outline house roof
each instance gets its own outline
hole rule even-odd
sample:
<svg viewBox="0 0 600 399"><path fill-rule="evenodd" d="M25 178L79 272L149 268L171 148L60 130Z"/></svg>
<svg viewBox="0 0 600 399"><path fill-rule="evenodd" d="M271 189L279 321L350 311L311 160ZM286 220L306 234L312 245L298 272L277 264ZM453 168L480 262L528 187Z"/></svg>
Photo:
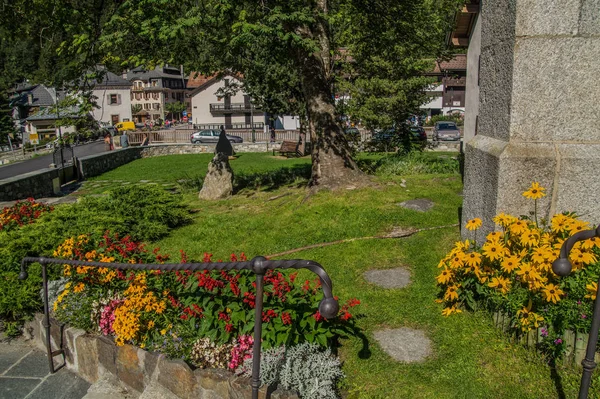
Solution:
<svg viewBox="0 0 600 399"><path fill-rule="evenodd" d="M158 66L152 70L148 70L142 67L138 67L131 70L126 73L127 80L131 81L134 80L145 80L161 78L182 79L181 71L178 68L166 66Z"/></svg>
<svg viewBox="0 0 600 399"><path fill-rule="evenodd" d="M27 121L52 120L69 117L70 118L81 118L81 116L77 114L78 109L74 107L62 108L58 116L55 112L55 108L45 108L26 118Z"/></svg>
<svg viewBox="0 0 600 399"><path fill-rule="evenodd" d="M14 92L16 93L15 98L13 102L18 102L24 105L27 105L35 107L51 106L55 104L56 98L56 90L53 88L47 88L46 86L39 84L40 85L35 85L19 88ZM29 105L28 96L31 93L33 101Z"/></svg>
<svg viewBox="0 0 600 399"><path fill-rule="evenodd" d="M106 70L103 77L100 81L96 81L94 85L99 88L104 88L109 86L116 87L120 87L127 88L132 86L131 82L107 70Z"/></svg>
<svg viewBox="0 0 600 399"><path fill-rule="evenodd" d="M199 87L203 85L209 81L216 78L217 74L216 73L211 75L204 75L200 74L197 72L191 72L187 81L187 88L195 88Z"/></svg>
<svg viewBox="0 0 600 399"><path fill-rule="evenodd" d="M213 75L206 77L205 81L201 85L194 88L191 92L186 95L192 97L198 93L203 91L214 84L226 78L230 77L236 79L240 81L243 80L243 76L240 74L235 74L227 73L223 74L217 73ZM192 76L194 75L189 75Z"/></svg>
<svg viewBox="0 0 600 399"><path fill-rule="evenodd" d="M437 61L434 69L433 73L441 73L444 71L450 71L467 70L467 54L456 54L451 60L447 61Z"/></svg>

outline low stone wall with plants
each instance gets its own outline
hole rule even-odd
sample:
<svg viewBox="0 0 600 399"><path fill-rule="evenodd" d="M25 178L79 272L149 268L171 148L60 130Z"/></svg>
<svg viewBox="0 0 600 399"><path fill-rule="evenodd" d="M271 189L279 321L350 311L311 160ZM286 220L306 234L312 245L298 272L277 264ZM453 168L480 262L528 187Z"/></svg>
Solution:
<svg viewBox="0 0 600 399"><path fill-rule="evenodd" d="M142 393L147 389L159 385L181 398L243 399L251 397L252 388L250 378L238 376L231 372L223 369L193 369L182 360L170 360L163 354L150 352L131 345L116 346L111 338L88 334L84 330L73 328L63 328L53 320L51 331L51 340L54 351L62 344L66 366L92 384L101 379L115 380L134 395ZM46 331L42 324L43 314L37 314L33 321L27 323L24 329L26 337L33 340L39 348L45 351L45 337ZM297 394L279 389L267 391L267 387L261 387L259 398L286 399L298 399ZM63 357L57 356L54 363L58 365Z"/></svg>
<svg viewBox="0 0 600 399"><path fill-rule="evenodd" d="M60 185L58 181L60 170L49 168L5 179L0 181L0 201L7 201L23 199L30 197L38 198L51 196L55 195L55 190L59 189Z"/></svg>
<svg viewBox="0 0 600 399"><path fill-rule="evenodd" d="M85 178L94 177L128 163L143 156L141 154L143 147L130 147L125 149L119 149L79 158L77 161L79 174L80 178Z"/></svg>

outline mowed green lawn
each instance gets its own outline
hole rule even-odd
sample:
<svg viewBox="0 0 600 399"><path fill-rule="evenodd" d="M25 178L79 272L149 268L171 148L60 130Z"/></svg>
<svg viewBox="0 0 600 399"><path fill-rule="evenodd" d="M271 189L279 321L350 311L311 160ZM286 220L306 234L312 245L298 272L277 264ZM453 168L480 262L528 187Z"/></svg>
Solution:
<svg viewBox="0 0 600 399"><path fill-rule="evenodd" d="M343 361L346 377L342 387L350 398L535 398L576 397L579 381L579 370L559 368L554 379L552 370L537 354L516 344L492 326L491 317L485 313L463 313L446 318L441 315L441 306L435 303L437 263L460 236L457 226L419 232L408 238L361 240L298 252L286 258L312 259L322 264L333 279L334 291L342 300L356 297L362 301L358 323L367 340L356 337L342 342L339 354ZM195 191L184 191L185 199L195 211L193 224L172 231L170 236L153 245L174 255L176 261L181 248L193 259L200 260L204 252L214 253L214 259L228 259L231 253L244 253L248 256L269 255L304 246L344 239L386 234L395 227L424 228L458 223L458 209L462 204L460 175L441 175L374 177L372 187L353 190L322 191L310 196L301 185L305 182L296 176L294 183L288 179L257 189L245 188L230 199L212 202L199 201ZM138 160L101 176L97 180L141 180L162 179L174 181L185 178L189 168L204 174L211 155L183 155ZM433 342L433 355L421 364L402 364L391 359L373 339L373 331L400 327L421 328ZM236 174L262 176L284 168L309 168L309 159L283 159L266 154L244 154L231 163ZM365 281L363 274L366 270L392 268L404 265L410 270L412 283L405 289L381 289ZM400 201L427 197L435 202L433 209L425 214L398 207ZM589 397L598 397L600 391L595 388ZM406 188L400 186L400 179L406 179Z"/></svg>

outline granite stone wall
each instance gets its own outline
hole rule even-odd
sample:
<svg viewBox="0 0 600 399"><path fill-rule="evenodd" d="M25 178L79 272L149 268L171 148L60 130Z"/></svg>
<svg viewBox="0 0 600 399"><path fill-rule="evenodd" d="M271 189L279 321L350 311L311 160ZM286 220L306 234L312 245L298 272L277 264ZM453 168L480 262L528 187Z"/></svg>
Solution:
<svg viewBox="0 0 600 399"><path fill-rule="evenodd" d="M481 36L479 117L478 134L466 144L463 220L480 217L485 223L476 238L480 240L495 227L490 218L501 212L527 216L533 209L533 203L521 195L533 181L539 182L546 190L547 196L538 201L538 215L543 218L565 211L574 211L593 224L600 223L600 209L597 205L596 193L600 191L600 180L594 167L600 160L600 82L600 27L599 0L509 0L483 2L481 10Z"/></svg>
<svg viewBox="0 0 600 399"><path fill-rule="evenodd" d="M30 197L36 198L47 197L55 195L57 191L60 191L59 174L59 169L49 168L21 175L6 179L0 180L0 201L7 201L23 199Z"/></svg>
<svg viewBox="0 0 600 399"><path fill-rule="evenodd" d="M165 355L151 352L129 345L117 346L107 337L87 334L82 330L71 328L62 328L52 320L51 337L53 350L59 349L60 341L65 352L66 367L93 384L99 381L111 381L125 388L134 398L147 391L167 390L175 397L185 399L199 398L222 399L251 399L251 379L238 376L227 370L219 369L192 369L185 361L168 359ZM33 321L27 323L24 329L26 338L33 340L38 347L45 351L45 330L42 325L43 315L37 314ZM298 399L297 394L288 391L268 389L264 387L260 390L259 398L286 399ZM62 361L62 356L55 356L55 363L57 367Z"/></svg>

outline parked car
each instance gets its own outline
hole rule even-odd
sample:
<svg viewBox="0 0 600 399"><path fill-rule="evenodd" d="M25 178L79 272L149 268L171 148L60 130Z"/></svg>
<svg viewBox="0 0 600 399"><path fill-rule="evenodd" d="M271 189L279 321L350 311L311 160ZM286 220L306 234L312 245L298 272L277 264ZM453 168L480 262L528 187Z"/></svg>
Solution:
<svg viewBox="0 0 600 399"><path fill-rule="evenodd" d="M454 122L448 121L439 121L435 123L433 131L433 141L456 141L460 140L461 136L460 131Z"/></svg>
<svg viewBox="0 0 600 399"><path fill-rule="evenodd" d="M373 134L371 141L371 144L377 147L385 146L385 147L389 146L406 147L411 145L416 146L421 149L425 148L427 141L427 136L425 131L423 128L416 126L404 126L397 128L393 128L382 130Z"/></svg>
<svg viewBox="0 0 600 399"><path fill-rule="evenodd" d="M217 130L202 130L191 134L190 139L193 144L200 143L217 143L219 139L220 132ZM226 134L227 139L232 143L242 143L243 141L242 137Z"/></svg>

